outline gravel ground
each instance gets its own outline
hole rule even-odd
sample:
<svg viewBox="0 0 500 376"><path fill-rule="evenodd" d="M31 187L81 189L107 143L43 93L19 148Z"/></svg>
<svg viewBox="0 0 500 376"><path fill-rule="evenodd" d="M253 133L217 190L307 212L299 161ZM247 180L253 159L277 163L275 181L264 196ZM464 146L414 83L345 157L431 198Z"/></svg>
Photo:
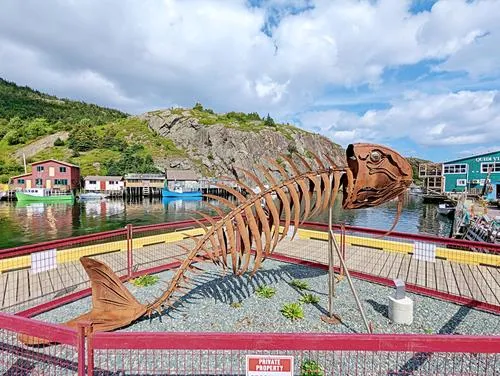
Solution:
<svg viewBox="0 0 500 376"><path fill-rule="evenodd" d="M195 287L180 300L176 308L166 311L161 321L157 318L151 320L141 320L121 331L209 331L232 332L314 332L365 333L366 329L357 308L346 278L337 284L337 296L334 300L334 312L340 316L344 322L340 325L329 325L320 320L320 316L325 313L328 306L328 274L323 270L271 260L267 260L257 274L251 279L247 277L237 277L229 273L225 275L215 266L207 264L205 273L198 275L194 280ZM412 325L391 324L387 312L388 297L395 289L355 279L354 283L357 290L368 320L372 322L376 333L425 333L481 335L488 334L500 335L500 321L497 315L491 314L435 299L415 294L407 294L414 302L414 321ZM53 322L63 322L89 310L91 301L89 297L35 317L44 321ZM127 282L126 286L140 302L150 302L160 295L173 273L171 270L157 274L161 281L150 287L137 287ZM319 304L303 304L304 319L292 321L284 317L280 311L284 304L297 302L304 293L311 293L320 298ZM276 294L270 299L260 297L255 292L258 287L266 285L276 288ZM307 282L309 289L301 291L289 284L294 278Z"/></svg>
<svg viewBox="0 0 500 376"><path fill-rule="evenodd" d="M267 260L259 272L251 279L247 277L236 277L228 272L225 276L218 268L207 263L206 272L194 279L195 287L180 301L175 309L166 311L161 322L158 318L141 320L120 331L179 332L185 331L256 332L291 332L366 333L365 328L346 279L337 284L337 297L334 301L334 310L344 321L339 325L328 325L319 319L328 305L327 288L328 275L325 271L293 264ZM453 354L400 353L316 352L289 353L295 357L297 375L300 363L306 359L314 359L326 370L325 375L350 375L355 374L382 375L444 375L467 372L488 375L500 374L500 362L495 355ZM482 335L487 334L500 335L500 322L498 316L415 294L408 294L414 301L414 323L410 325L392 324L387 316L388 297L394 289L359 280L353 280L367 317L374 325L375 333L421 333ZM125 374L120 369L131 370L130 374L185 374L193 375L244 374L244 352L170 351L112 351L98 350L95 356L95 363L101 374ZM90 309L90 298L86 298L40 315L36 319L52 322L64 322ZM161 282L149 287L137 287L129 283L125 284L140 302L150 302L163 291L173 272L167 271L158 274ZM284 304L297 302L304 293L311 293L321 298L318 304L303 304L304 319L292 321L284 317L280 311ZM270 300L256 295L256 289L265 284L276 289L276 293ZM307 282L309 289L300 291L289 283L296 279Z"/></svg>

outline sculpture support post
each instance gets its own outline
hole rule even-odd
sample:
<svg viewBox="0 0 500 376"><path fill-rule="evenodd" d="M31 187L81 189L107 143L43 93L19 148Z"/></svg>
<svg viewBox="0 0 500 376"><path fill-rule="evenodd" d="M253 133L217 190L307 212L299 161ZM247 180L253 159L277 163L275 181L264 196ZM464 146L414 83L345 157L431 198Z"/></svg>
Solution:
<svg viewBox="0 0 500 376"><path fill-rule="evenodd" d="M333 218L333 209L332 196L330 196L329 201L328 224L328 249L329 269L328 267L329 275L329 281L328 312L328 316L324 315L320 318L324 321L331 324L337 324L341 322L340 318L333 313L333 299L335 295L335 281L334 262L333 239L333 230L332 226Z"/></svg>

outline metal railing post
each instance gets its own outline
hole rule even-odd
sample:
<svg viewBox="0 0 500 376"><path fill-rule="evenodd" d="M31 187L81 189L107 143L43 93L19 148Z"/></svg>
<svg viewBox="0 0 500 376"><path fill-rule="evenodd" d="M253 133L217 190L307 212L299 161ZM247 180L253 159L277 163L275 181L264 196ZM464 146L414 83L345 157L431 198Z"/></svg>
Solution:
<svg viewBox="0 0 500 376"><path fill-rule="evenodd" d="M130 278L132 277L133 269L133 251L132 253L133 245L133 228L131 224L127 224L126 228L127 238L127 277Z"/></svg>
<svg viewBox="0 0 500 376"><path fill-rule="evenodd" d="M89 376L93 376L94 372L94 355L93 338L94 334L92 325L90 325L88 329L87 338L87 375Z"/></svg>
<svg viewBox="0 0 500 376"><path fill-rule="evenodd" d="M86 374L86 334L90 332L91 328L91 323L86 321L82 322L78 322L77 327L77 348L78 370L78 376L85 376Z"/></svg>

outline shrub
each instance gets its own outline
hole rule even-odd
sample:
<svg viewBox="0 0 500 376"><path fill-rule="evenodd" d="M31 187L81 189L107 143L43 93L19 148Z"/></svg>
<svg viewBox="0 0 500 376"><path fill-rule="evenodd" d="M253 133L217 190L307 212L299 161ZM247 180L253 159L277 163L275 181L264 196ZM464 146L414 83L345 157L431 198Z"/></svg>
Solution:
<svg viewBox="0 0 500 376"><path fill-rule="evenodd" d="M230 304L231 307L237 309L237 308L241 308L242 307L242 303L240 302L234 302Z"/></svg>
<svg viewBox="0 0 500 376"><path fill-rule="evenodd" d="M267 126L271 127L275 127L276 125L274 121L270 116L268 113L267 116L264 120L264 125Z"/></svg>
<svg viewBox="0 0 500 376"><path fill-rule="evenodd" d="M200 104L202 103L197 102L196 103L193 108L193 110L202 111L204 110L202 105Z"/></svg>
<svg viewBox="0 0 500 376"><path fill-rule="evenodd" d="M64 146L65 144L63 140L58 137L54 142L54 146Z"/></svg>
<svg viewBox="0 0 500 376"><path fill-rule="evenodd" d="M10 131L6 133L4 137L9 145L15 145L20 144L25 142L25 138L21 136L19 132L16 130L10 130Z"/></svg>
<svg viewBox="0 0 500 376"><path fill-rule="evenodd" d="M256 289L256 294L261 297L264 298L270 298L275 295L276 291L276 289L266 285L263 285Z"/></svg>
<svg viewBox="0 0 500 376"><path fill-rule="evenodd" d="M305 281L297 280L293 280L290 282L290 286L294 287L299 290L305 290L309 289L309 286L307 282Z"/></svg>
<svg viewBox="0 0 500 376"><path fill-rule="evenodd" d="M311 294L304 294L299 300L300 303L305 304L315 304L319 303L320 299L318 296Z"/></svg>
<svg viewBox="0 0 500 376"><path fill-rule="evenodd" d="M316 361L312 360L305 360L301 365L301 371L300 376L324 376L325 374L323 369Z"/></svg>
<svg viewBox="0 0 500 376"><path fill-rule="evenodd" d="M288 303L290 304L286 304L281 308L280 313L281 311L282 315L289 319L293 321L298 319L302 319L304 318L304 314L303 309L301 305L297 303Z"/></svg>
<svg viewBox="0 0 500 376"><path fill-rule="evenodd" d="M159 281L159 277L158 276L148 275L144 275L131 280L132 285L133 284L139 287L145 287L150 286L155 284Z"/></svg>

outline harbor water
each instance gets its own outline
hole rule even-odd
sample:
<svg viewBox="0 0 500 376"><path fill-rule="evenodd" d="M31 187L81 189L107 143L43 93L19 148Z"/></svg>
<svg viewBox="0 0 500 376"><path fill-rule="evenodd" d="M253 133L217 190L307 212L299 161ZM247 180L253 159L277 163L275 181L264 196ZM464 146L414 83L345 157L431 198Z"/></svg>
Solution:
<svg viewBox="0 0 500 376"><path fill-rule="evenodd" d="M129 202L117 199L52 203L42 203L0 202L0 249L22 245L121 228L129 223L133 225L144 225L185 220L197 216L191 211L196 210L203 211L211 215L217 215L206 204L205 200L165 199L147 199ZM409 195L405 198L403 211L395 231L436 235L448 237L452 223L450 219L437 214L436 204L424 204L420 197ZM380 207L354 210L343 210L339 199L334 206L334 223L388 230L392 226L397 210L397 202L391 202ZM327 223L327 212L310 220ZM209 202L216 204L215 200Z"/></svg>

